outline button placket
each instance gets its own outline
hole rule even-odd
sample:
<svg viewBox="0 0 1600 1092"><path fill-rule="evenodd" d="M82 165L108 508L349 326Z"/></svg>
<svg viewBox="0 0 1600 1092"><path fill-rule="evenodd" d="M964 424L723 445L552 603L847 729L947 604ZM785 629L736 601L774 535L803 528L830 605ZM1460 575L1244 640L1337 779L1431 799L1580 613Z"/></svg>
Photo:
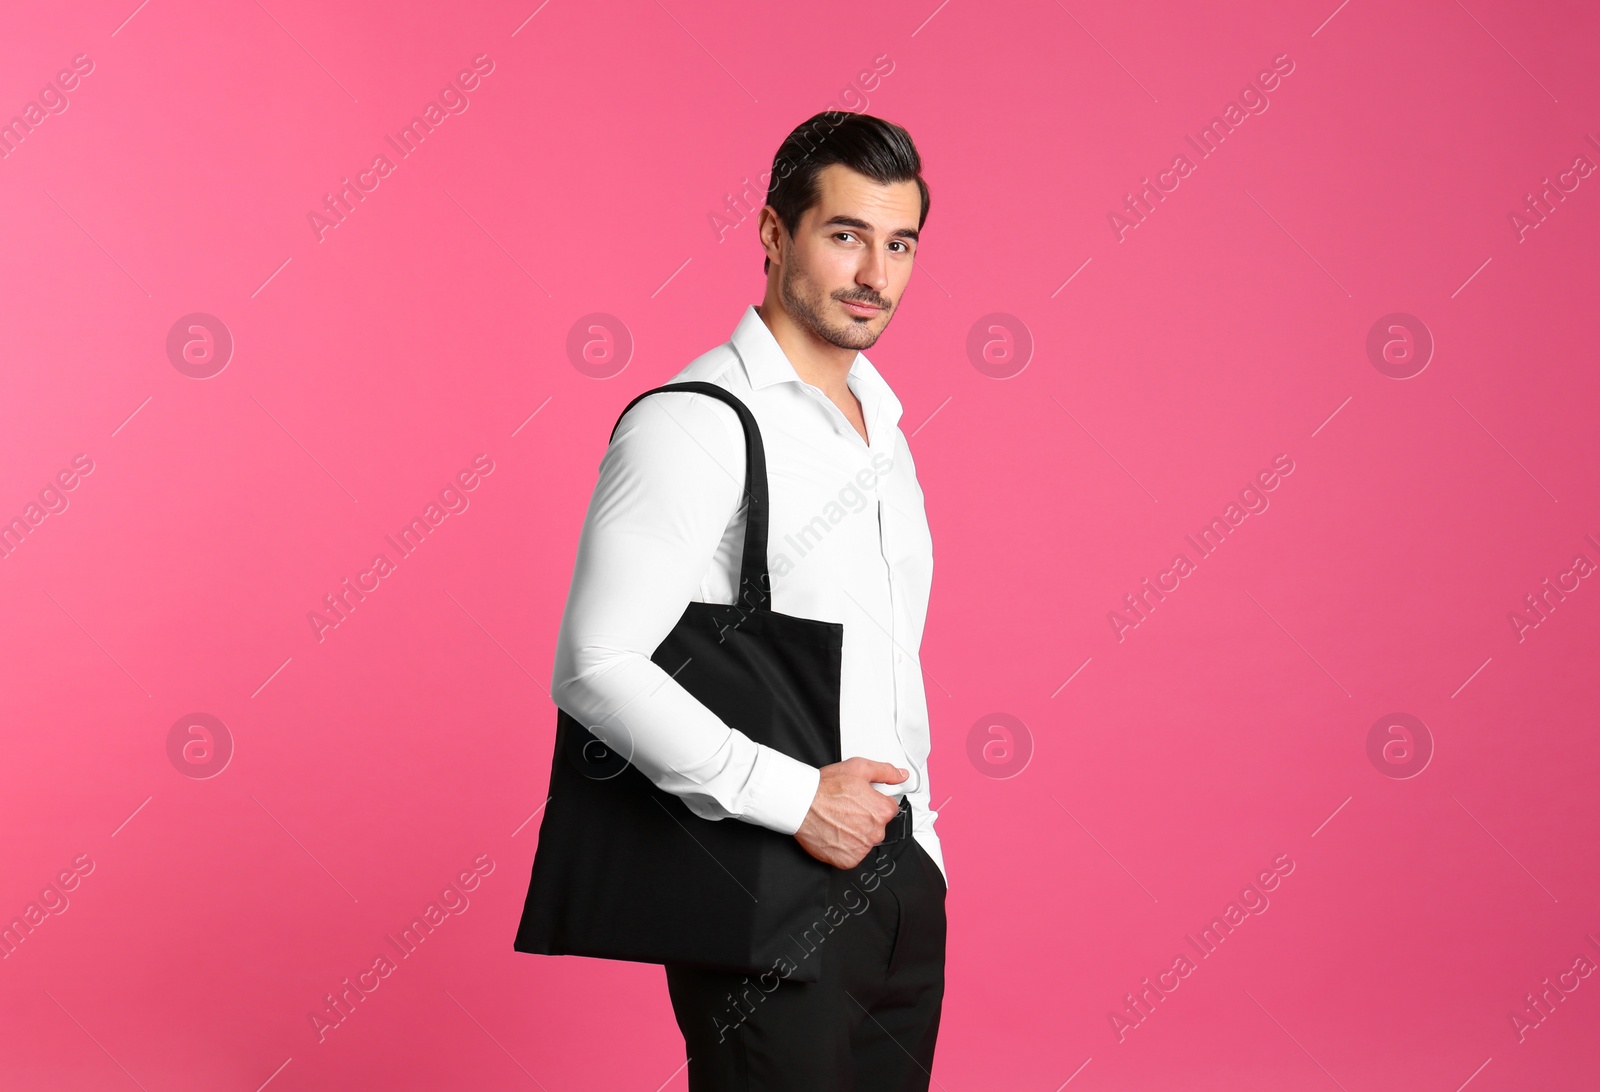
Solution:
<svg viewBox="0 0 1600 1092"><path fill-rule="evenodd" d="M889 560L886 542L886 532L883 513L884 503L880 495L877 501L877 515L880 556L884 563L886 584L889 606L888 630L894 663L897 667L904 662L904 656L900 649L900 637L895 600L893 567ZM893 722L896 738L904 751L905 743L901 733L901 719L899 714L901 703L901 683L899 670L890 669L893 699Z"/></svg>

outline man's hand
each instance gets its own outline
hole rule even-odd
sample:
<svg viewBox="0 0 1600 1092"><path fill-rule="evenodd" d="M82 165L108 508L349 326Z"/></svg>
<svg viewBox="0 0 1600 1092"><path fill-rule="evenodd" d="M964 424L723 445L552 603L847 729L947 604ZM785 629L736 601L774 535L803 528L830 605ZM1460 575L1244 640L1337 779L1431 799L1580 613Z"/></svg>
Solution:
<svg viewBox="0 0 1600 1092"><path fill-rule="evenodd" d="M909 772L890 764L857 756L821 768L819 786L809 811L794 836L808 854L837 868L851 868L860 862L872 847L882 841L888 823L898 812L900 802L872 787L872 783L896 784L908 778Z"/></svg>

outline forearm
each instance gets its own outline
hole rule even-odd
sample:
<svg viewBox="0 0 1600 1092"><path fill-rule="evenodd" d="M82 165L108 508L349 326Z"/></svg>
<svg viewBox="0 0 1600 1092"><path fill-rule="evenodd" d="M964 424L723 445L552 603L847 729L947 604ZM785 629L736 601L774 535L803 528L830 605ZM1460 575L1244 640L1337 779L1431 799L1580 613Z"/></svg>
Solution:
<svg viewBox="0 0 1600 1092"><path fill-rule="evenodd" d="M554 689L557 704L639 769L656 787L680 797L693 813L708 819L736 818L791 835L799 828L815 795L820 775L816 768L756 742L726 724L656 664L638 653L618 650L602 657L599 665L587 674L572 676Z"/></svg>

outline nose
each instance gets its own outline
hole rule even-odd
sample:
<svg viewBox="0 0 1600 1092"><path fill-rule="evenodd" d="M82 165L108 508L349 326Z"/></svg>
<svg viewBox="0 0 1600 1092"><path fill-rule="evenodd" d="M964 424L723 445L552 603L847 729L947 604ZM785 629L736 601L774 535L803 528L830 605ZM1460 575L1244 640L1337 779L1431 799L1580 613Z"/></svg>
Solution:
<svg viewBox="0 0 1600 1092"><path fill-rule="evenodd" d="M881 292L888 284L887 271L887 258L880 250L873 250L866 255L856 277L857 284L870 289L879 298L878 302L882 303Z"/></svg>

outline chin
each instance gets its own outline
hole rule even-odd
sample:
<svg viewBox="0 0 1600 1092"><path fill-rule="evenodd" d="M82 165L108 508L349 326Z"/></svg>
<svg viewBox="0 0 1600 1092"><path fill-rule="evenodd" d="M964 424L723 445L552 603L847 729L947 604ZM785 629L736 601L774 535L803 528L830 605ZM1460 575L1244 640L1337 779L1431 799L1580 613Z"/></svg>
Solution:
<svg viewBox="0 0 1600 1092"><path fill-rule="evenodd" d="M879 331L874 330L867 324L869 320L862 320L860 324L849 327L839 333L833 344L841 348L862 351L871 348L879 336Z"/></svg>

